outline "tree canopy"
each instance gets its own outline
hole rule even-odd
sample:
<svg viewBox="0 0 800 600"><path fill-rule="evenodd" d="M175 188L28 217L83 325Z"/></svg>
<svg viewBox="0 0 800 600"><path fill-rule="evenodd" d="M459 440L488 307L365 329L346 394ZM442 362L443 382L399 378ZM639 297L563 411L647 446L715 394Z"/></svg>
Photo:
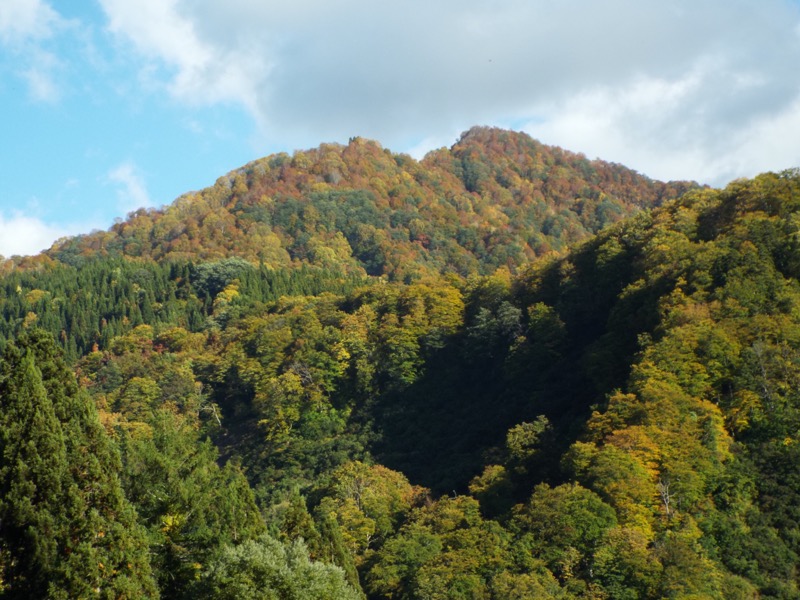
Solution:
<svg viewBox="0 0 800 600"><path fill-rule="evenodd" d="M478 127L450 149L431 152L421 163L363 140L264 159L165 209L135 213L111 231L61 243L44 257L4 265L0 288L0 597L225 598L582 598L589 599L738 598L790 599L800 597L800 394L800 172L768 173L718 190L653 182L626 170L540 145L524 136Z"/></svg>

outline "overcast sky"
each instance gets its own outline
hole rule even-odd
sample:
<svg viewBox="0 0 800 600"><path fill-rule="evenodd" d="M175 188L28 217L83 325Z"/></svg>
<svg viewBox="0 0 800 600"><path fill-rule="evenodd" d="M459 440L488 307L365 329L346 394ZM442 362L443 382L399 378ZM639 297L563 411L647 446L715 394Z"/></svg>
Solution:
<svg viewBox="0 0 800 600"><path fill-rule="evenodd" d="M137 207L166 205L184 192L205 187L232 169L270 153L315 147L322 142L344 142L356 135L376 139L389 149L421 157L430 149L454 144L460 133L474 125L492 125L525 131L543 142L623 164L656 179L692 179L720 187L734 178L800 166L800 0L407 0L398 3L375 0L186 0L0 0L0 255L38 252L60 236L104 228Z"/></svg>

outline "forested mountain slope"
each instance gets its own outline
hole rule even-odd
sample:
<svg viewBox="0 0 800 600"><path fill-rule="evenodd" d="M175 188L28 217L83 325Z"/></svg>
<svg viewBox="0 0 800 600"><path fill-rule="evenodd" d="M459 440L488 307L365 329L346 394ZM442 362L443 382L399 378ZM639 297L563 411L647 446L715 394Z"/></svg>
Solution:
<svg viewBox="0 0 800 600"><path fill-rule="evenodd" d="M177 323L193 331L201 328L201 313L209 313L214 296L231 280L240 275L240 284L260 287L246 292L249 298L274 299L282 294L345 290L368 275L409 282L424 276L488 274L503 266L513 271L535 257L567 246L636 211L660 204L697 185L683 182L665 184L647 178L621 166L598 161L538 143L525 134L489 128L473 128L451 148L430 153L422 162L382 149L377 143L357 138L346 146L324 145L315 150L270 156L219 179L213 187L183 196L164 209L140 209L107 231L64 239L39 256L0 261L0 312L0 346L36 319L37 325L53 333L71 360L139 324Z"/></svg>
<svg viewBox="0 0 800 600"><path fill-rule="evenodd" d="M321 216L301 236L312 188L300 193L293 233L273 222L270 230L288 255L281 268L243 245L244 260L233 255L231 231L209 239L207 255L162 246L155 227L179 206L139 215L111 231L70 242L4 277L2 286L6 348L0 380L4 432L25 423L59 457L81 447L64 443L62 431L84 431L105 454L91 476L63 467L54 475L34 461L34 473L48 485L45 497L19 483L26 474L16 437L0 436L0 597L24 597L31 572L51 575L53 597L75 583L67 555L17 539L20 528L68 535L87 552L102 552L109 504L120 514L115 535L132 558L124 579L96 566L91 574L109 597L122 588L165 598L239 598L271 590L280 598L799 598L800 546L800 172L785 172L734 182L723 190L697 189L611 226L567 251L531 261L456 263L433 247L403 238L390 220L384 227L415 260L369 263L378 253L344 250L324 265L298 250L313 239L348 239L348 221L326 203L314 206ZM524 137L483 129L470 131L451 151L438 151L422 161L445 181L471 183L470 199L498 194L488 208L502 206L502 178L528 159L511 142L540 148ZM75 531L57 498L87 498L97 509L96 524ZM398 167L398 160L371 143L356 140L333 154L359 153ZM125 238L140 243L141 257L116 244L133 224L151 223L150 233ZM67 349L75 380L54 348L58 342ZM467 164L499 165L465 178ZM50 409L29 421L31 399ZM633 208L638 192L616 190ZM356 162L346 162L351 184ZM258 188L247 179L245 195Z"/></svg>
<svg viewBox="0 0 800 600"><path fill-rule="evenodd" d="M477 127L465 133L452 148L435 151L421 161L382 149L378 143L355 137L348 145L326 144L311 150L265 157L219 179L213 187L181 197L167 208L137 211L108 231L62 241L46 254L57 260L78 266L86 256L123 256L176 260L208 260L236 256L278 268L303 263L401 280L427 273L489 273L499 266L516 266L550 250L561 249L642 208L655 206L686 191L692 184L655 182L619 165L597 161L536 142L523 133Z"/></svg>

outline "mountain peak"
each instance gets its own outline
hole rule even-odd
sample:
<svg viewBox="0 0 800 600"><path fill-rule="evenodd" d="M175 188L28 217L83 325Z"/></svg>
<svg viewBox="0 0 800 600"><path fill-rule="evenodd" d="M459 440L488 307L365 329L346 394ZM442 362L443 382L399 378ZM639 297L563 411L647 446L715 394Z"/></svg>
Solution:
<svg viewBox="0 0 800 600"><path fill-rule="evenodd" d="M432 152L421 161L389 151L373 140L354 136L346 145L326 143L312 149L266 156L220 178L214 186L182 196L168 207L136 211L109 230L65 240L46 253L54 259L73 264L93 255L117 255L158 260L162 258L212 260L233 256L278 267L309 265L404 279L437 272L490 272L502 265L513 270L540 254L561 249L642 208L656 206L693 186L688 183L667 184L651 180L629 169L541 144L526 134L489 127L475 127L465 132L451 148Z"/></svg>

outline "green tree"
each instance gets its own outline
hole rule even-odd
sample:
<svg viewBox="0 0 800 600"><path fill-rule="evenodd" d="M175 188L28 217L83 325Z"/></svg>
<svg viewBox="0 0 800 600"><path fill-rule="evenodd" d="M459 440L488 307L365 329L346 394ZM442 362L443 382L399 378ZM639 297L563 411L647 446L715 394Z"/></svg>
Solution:
<svg viewBox="0 0 800 600"><path fill-rule="evenodd" d="M378 597L410 599L415 598L457 599L466 598L489 598L494 579L504 573L519 575L521 570L535 570L543 575L539 582L553 581L552 577L542 565L532 560L515 561L510 550L511 534L495 522L482 519L477 501L467 495L454 498L444 498L414 511L405 525L376 552L365 574L365 586L368 592ZM496 586L507 590L517 585L524 586L522 581L502 583L499 579Z"/></svg>
<svg viewBox="0 0 800 600"><path fill-rule="evenodd" d="M511 527L521 536L531 535L531 544L535 555L544 560L548 567L565 582L575 577L590 580L596 552L608 530L618 524L612 508L603 502L597 494L576 484L566 484L553 488L543 484L537 486L528 503L517 508Z"/></svg>
<svg viewBox="0 0 800 600"><path fill-rule="evenodd" d="M67 467L65 443L62 430L42 383L40 372L36 369L32 353L28 350L16 365L5 361L3 378L0 384L1 413L0 442L3 457L0 466L0 538L4 554L9 557L3 577L7 587L6 595L12 597L44 597L50 578L57 569L59 560L57 542L62 525L59 513Z"/></svg>
<svg viewBox="0 0 800 600"><path fill-rule="evenodd" d="M10 556L4 576L6 598L72 598L92 596L137 598L154 597L158 595L151 573L143 530L137 525L135 512L125 498L118 480L119 457L100 423L93 405L79 389L49 335L39 331L32 331L6 349L0 373L0 507L0 553Z"/></svg>
<svg viewBox="0 0 800 600"><path fill-rule="evenodd" d="M266 530L250 487L240 470L231 462L222 467L217 465L218 451L208 440L202 440L190 420L184 416L162 408L144 428L128 423L127 431L121 432L121 445L123 452L123 482L129 497L136 507L148 531L154 569L164 598L181 598L191 594L191 586L198 575L222 546L253 539Z"/></svg>
<svg viewBox="0 0 800 600"><path fill-rule="evenodd" d="M225 547L221 554L210 566L197 587L197 596L217 600L360 600L361 596L346 582L344 572L338 567L310 560L304 543L299 540L285 545L267 535L255 540L250 540L239 545Z"/></svg>

